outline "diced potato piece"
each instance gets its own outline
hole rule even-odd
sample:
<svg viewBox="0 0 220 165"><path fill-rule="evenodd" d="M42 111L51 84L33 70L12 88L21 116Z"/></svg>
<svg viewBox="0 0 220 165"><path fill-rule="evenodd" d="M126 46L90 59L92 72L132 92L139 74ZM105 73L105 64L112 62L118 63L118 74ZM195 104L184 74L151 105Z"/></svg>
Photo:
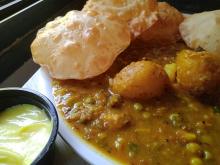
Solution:
<svg viewBox="0 0 220 165"><path fill-rule="evenodd" d="M106 129L109 129L114 130L119 129L126 125L128 122L129 124L130 119L131 119L129 115L125 113L121 112L116 112L112 110L101 114L100 118L103 123L103 127Z"/></svg>
<svg viewBox="0 0 220 165"><path fill-rule="evenodd" d="M149 99L155 97L160 96L163 92L168 82L168 77L162 66L150 61L139 61L137 62L133 62L129 65L122 69L115 77L110 84L113 91L114 92L119 94L127 98L145 99Z"/></svg>
<svg viewBox="0 0 220 165"><path fill-rule="evenodd" d="M170 63L172 64L166 64L164 67L165 70L171 82L175 82L176 78L176 64L174 63Z"/></svg>
<svg viewBox="0 0 220 165"><path fill-rule="evenodd" d="M177 81L183 89L184 89L190 92L191 94L196 95L200 95L205 93L209 94L213 92L218 86L220 82L220 58L217 56L208 53L204 51L202 52L197 52L189 50L184 50L179 53L178 53L176 61L177 67Z"/></svg>

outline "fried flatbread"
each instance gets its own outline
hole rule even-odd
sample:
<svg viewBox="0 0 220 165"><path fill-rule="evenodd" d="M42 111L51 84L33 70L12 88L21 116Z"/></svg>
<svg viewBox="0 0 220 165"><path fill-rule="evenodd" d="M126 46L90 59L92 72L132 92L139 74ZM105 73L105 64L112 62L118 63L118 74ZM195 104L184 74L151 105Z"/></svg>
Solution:
<svg viewBox="0 0 220 165"><path fill-rule="evenodd" d="M53 78L62 79L84 79L96 76L106 71L112 64L115 59L123 50L127 48L130 43L130 33L127 24L113 18L108 18L105 16L97 15L93 12L74 11L70 11L63 17L59 17L49 23L43 28L39 30L35 39L31 45L31 49L34 61L47 69Z"/></svg>
<svg viewBox="0 0 220 165"><path fill-rule="evenodd" d="M143 32L154 24L157 20L157 1L155 0L88 0L86 4L83 9L83 11L95 11L97 12L101 15L106 15L110 17L117 17L122 20L128 23L132 37L132 38L136 38L138 36Z"/></svg>
<svg viewBox="0 0 220 165"><path fill-rule="evenodd" d="M184 20L179 27L181 35L183 39L189 47L194 49L201 48L211 53L219 55L220 53L220 10L214 10L216 11L205 12L191 15Z"/></svg>
<svg viewBox="0 0 220 165"><path fill-rule="evenodd" d="M179 29L179 25L183 20L184 18L182 14L176 9L165 2L159 2L158 5L158 21L146 31L140 35L139 39L147 43L149 44L147 45L163 45L173 43L180 39Z"/></svg>

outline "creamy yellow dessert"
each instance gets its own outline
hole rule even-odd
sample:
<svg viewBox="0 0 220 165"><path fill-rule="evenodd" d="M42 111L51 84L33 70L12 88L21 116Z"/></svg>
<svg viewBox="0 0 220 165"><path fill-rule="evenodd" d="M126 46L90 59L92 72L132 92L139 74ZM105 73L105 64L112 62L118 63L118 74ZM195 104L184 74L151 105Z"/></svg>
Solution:
<svg viewBox="0 0 220 165"><path fill-rule="evenodd" d="M4 164L5 165L28 165L32 163L42 150L48 141L52 130L52 123L44 111L37 107L33 105L25 104L17 105L0 112L0 165Z"/></svg>

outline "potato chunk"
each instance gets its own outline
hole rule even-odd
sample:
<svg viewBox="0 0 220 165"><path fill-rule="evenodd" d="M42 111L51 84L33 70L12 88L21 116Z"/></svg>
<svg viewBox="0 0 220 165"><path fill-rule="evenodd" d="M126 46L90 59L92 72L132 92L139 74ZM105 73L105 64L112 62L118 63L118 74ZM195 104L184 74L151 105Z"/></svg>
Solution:
<svg viewBox="0 0 220 165"><path fill-rule="evenodd" d="M101 114L100 119L102 123L103 121L103 128L106 129L115 130L119 129L123 127L130 122L131 118L128 114L122 112L112 111L108 111L106 112Z"/></svg>
<svg viewBox="0 0 220 165"><path fill-rule="evenodd" d="M159 65L153 62L149 61L140 61L136 62L133 62L129 65L122 69L115 77L110 84L113 91L127 98L142 99L148 99L159 96L161 95L168 81L168 77L163 68Z"/></svg>
<svg viewBox="0 0 220 165"><path fill-rule="evenodd" d="M176 78L176 64L174 63L170 63L172 64L167 64L164 66L164 70L165 70L171 82L175 82Z"/></svg>
<svg viewBox="0 0 220 165"><path fill-rule="evenodd" d="M213 92L217 87L220 82L220 61L219 57L216 56L204 51L202 52L197 52L189 50L184 50L179 53L178 53L176 61L177 67L177 81L180 86L194 95L200 95L205 93L208 94Z"/></svg>

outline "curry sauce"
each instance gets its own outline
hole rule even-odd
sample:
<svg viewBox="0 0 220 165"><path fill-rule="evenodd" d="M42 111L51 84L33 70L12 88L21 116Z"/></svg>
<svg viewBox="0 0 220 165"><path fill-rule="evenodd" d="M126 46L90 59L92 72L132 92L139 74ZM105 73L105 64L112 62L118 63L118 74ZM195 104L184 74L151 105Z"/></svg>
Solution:
<svg viewBox="0 0 220 165"><path fill-rule="evenodd" d="M162 165L169 165L173 164L184 165L188 164L193 165L215 165L220 164L220 143L219 139L220 135L220 117L219 108L204 103L198 99L188 95L183 92L177 87L166 89L166 92L160 97L149 100L136 100L124 98L117 94L113 93L109 88L109 80L124 67L133 61L146 60L151 60L163 66L174 62L177 52L186 48L185 44L181 42L174 45L153 48L149 48L144 45L138 44L133 44L124 52L118 57L110 69L105 73L95 78L81 81L73 80L53 80L53 92L57 108L61 113L73 130L79 133L81 137L92 144L105 153L125 164Z"/></svg>

